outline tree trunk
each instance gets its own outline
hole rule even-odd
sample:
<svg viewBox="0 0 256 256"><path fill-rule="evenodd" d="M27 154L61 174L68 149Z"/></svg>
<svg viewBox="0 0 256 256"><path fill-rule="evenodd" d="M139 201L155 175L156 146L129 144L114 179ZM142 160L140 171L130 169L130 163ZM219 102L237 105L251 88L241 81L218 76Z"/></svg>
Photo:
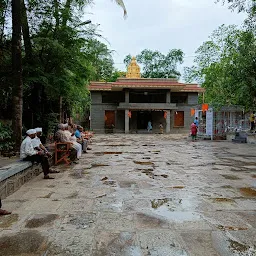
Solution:
<svg viewBox="0 0 256 256"><path fill-rule="evenodd" d="M21 4L22 20L22 27L23 37L25 49L26 59L29 61L27 62L31 62L32 58L32 48L29 31L29 27L28 23L27 12L24 0L21 0Z"/></svg>
<svg viewBox="0 0 256 256"><path fill-rule="evenodd" d="M22 121L23 99L23 94L22 71L22 66L21 43L21 0L12 0L12 66L13 88L13 108L12 123L13 133L15 141L15 150L19 150L22 137Z"/></svg>
<svg viewBox="0 0 256 256"><path fill-rule="evenodd" d="M68 19L69 21L70 15L70 9L72 0L67 0L62 14L62 25L64 28L67 24Z"/></svg>

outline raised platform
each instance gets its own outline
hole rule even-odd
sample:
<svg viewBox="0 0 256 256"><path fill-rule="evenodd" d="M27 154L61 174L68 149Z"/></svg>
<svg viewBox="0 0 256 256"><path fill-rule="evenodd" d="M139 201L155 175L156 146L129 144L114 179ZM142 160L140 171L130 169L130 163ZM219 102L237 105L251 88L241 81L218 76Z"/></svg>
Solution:
<svg viewBox="0 0 256 256"><path fill-rule="evenodd" d="M32 165L32 163L27 161L18 161L16 162L0 168L0 198L3 199L17 190L25 183L30 180L34 177L38 175L42 172L41 165L37 165L37 164Z"/></svg>

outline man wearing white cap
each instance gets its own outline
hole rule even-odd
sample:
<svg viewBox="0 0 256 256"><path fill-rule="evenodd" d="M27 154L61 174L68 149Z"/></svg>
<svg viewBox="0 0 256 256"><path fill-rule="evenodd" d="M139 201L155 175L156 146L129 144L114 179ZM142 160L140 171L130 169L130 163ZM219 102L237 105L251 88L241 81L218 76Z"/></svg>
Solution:
<svg viewBox="0 0 256 256"><path fill-rule="evenodd" d="M42 128L35 128L36 132L36 134L35 138L32 139L32 142L33 148L39 151L41 150L44 151L45 154L49 156L50 156L50 153L48 151L43 145L40 139L42 132Z"/></svg>
<svg viewBox="0 0 256 256"><path fill-rule="evenodd" d="M47 157L51 157L51 155L48 151L43 145L40 139L40 138L42 134L42 128L35 128L36 132L36 134L35 138L32 139L32 143L33 147L36 151L41 151L43 152L43 156L49 158ZM59 173L59 171L55 170L49 169L49 173ZM50 164L49 165L50 167Z"/></svg>
<svg viewBox="0 0 256 256"><path fill-rule="evenodd" d="M35 129L31 129L26 132L27 136L23 141L21 145L20 152L20 158L25 161L28 161L41 163L44 174L44 179L55 179L51 177L49 175L49 165L48 161L46 157L44 157L44 152L35 150L32 143L32 139L35 138L36 134L36 130Z"/></svg>

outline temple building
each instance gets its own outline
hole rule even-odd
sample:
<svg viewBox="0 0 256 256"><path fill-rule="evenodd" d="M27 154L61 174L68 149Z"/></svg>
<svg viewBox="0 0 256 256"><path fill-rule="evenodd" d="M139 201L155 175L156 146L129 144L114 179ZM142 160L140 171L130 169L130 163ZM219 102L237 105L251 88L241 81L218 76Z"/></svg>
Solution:
<svg viewBox="0 0 256 256"><path fill-rule="evenodd" d="M145 132L149 121L152 123L152 132L159 132L159 124L163 125L165 133L174 133L183 132L188 130L193 119L190 114L192 108L198 104L198 97L199 93L203 93L204 89L195 84L191 84L179 83L176 79L154 78L141 78L140 69L134 56L127 70L126 78L120 78L115 82L91 82L89 88L91 95L91 111L90 115L91 125L91 129L97 132L104 132L110 130L114 132L136 133Z"/></svg>

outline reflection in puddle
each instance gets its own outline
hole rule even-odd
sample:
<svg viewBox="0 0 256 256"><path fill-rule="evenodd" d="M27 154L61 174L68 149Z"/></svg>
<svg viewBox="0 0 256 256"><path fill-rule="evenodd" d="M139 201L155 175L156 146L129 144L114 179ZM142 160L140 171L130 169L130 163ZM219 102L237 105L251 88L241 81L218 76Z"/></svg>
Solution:
<svg viewBox="0 0 256 256"><path fill-rule="evenodd" d="M156 209L165 204L169 202L170 201L172 201L172 199L168 199L167 198L163 199L155 199L151 201L151 205L153 209Z"/></svg>
<svg viewBox="0 0 256 256"><path fill-rule="evenodd" d="M162 199L156 199L151 201L152 211L156 214L161 216L169 220L181 222L184 221L191 221L200 219L200 215L196 212L192 212L194 209L193 205L192 205L190 200L188 200L178 199L174 200L170 198L166 198ZM186 210L188 211L183 211Z"/></svg>
<svg viewBox="0 0 256 256"><path fill-rule="evenodd" d="M164 205L160 207L159 208L154 210L154 213L163 217L169 220L180 222L187 221L194 221L200 219L200 215L198 213L192 212L184 212L172 211L166 206Z"/></svg>

